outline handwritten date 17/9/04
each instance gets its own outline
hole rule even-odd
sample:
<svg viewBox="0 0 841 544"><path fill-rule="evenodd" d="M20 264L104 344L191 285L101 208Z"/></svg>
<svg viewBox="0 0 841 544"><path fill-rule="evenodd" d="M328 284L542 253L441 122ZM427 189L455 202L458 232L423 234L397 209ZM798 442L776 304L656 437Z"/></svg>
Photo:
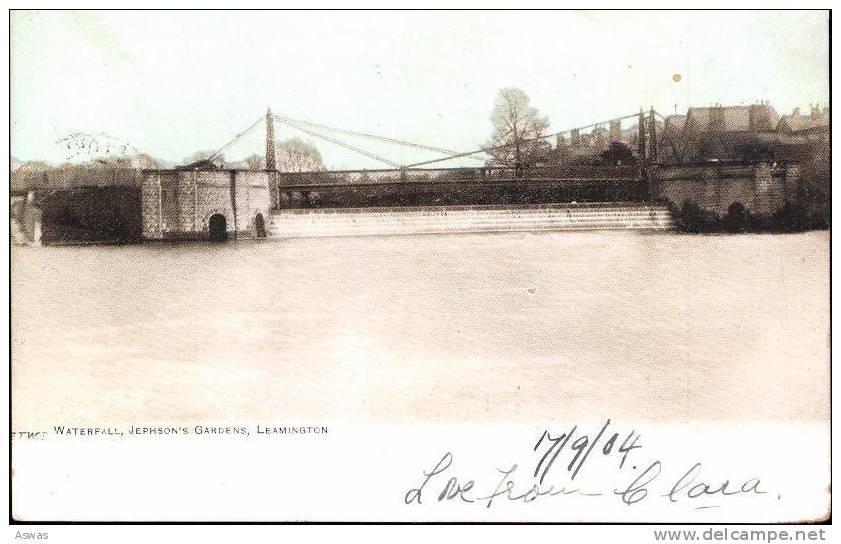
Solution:
<svg viewBox="0 0 841 544"><path fill-rule="evenodd" d="M534 477L539 477L539 484L543 482L556 460L568 445L572 454L566 470L571 473L570 480L574 480L589 456L605 434L611 422L609 418L592 440L589 435L581 433L576 425L559 435L554 435L547 430L543 432L533 449L538 452L545 448L545 452L540 458L534 470ZM623 467L630 451L642 447L636 444L640 436L632 430L625 436L623 441L616 447L621 434L614 433L601 444L601 453L607 456L616 450L616 455L621 455L619 467Z"/></svg>

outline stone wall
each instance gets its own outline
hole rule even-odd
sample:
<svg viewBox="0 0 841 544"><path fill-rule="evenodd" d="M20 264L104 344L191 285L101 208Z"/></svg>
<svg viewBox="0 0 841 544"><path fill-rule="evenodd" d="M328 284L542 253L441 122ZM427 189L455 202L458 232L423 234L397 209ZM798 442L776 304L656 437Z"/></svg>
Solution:
<svg viewBox="0 0 841 544"><path fill-rule="evenodd" d="M147 239L200 239L209 237L209 224L211 216L218 214L225 218L226 229L229 234L239 236L256 236L255 219L260 213L267 222L270 209L269 181L267 173L229 170L223 171L178 171L151 170L144 171L142 188L143 216L143 236Z"/></svg>
<svg viewBox="0 0 841 544"><path fill-rule="evenodd" d="M752 214L771 215L795 194L799 189L799 166L795 164L775 166L766 162L755 164L720 164L681 166L662 166L651 171L651 190L652 198L665 198L679 208L688 200L696 202L701 208L723 216L731 204L740 203Z"/></svg>

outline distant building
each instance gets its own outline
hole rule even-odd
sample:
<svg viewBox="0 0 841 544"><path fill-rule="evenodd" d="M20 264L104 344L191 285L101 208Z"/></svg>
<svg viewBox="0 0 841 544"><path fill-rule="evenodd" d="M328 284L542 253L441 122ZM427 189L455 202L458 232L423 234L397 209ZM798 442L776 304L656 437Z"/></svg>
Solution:
<svg viewBox="0 0 841 544"><path fill-rule="evenodd" d="M829 113L813 107L810 115L800 115L798 109L791 115L781 117L768 101L763 101L752 105L724 106L718 104L708 107L690 107L685 115L673 115L665 118L664 129L657 140L660 160L665 163L688 163L710 161L799 160L808 152L807 139L828 138L829 128Z"/></svg>
<svg viewBox="0 0 841 544"><path fill-rule="evenodd" d="M555 152L560 163L599 163L602 159L602 154L610 148L611 144L620 143L629 148L633 154L637 154L639 139L639 129L637 121L623 128L621 120L615 120L595 125L587 132L583 131L587 129L574 129L569 132L569 136L558 135L556 139ZM655 121L656 132L662 131L663 124L659 121Z"/></svg>
<svg viewBox="0 0 841 544"><path fill-rule="evenodd" d="M779 121L776 128L778 133L786 135L803 137L809 140L817 140L828 141L830 129L830 113L828 107L820 108L818 104L810 104L810 114L801 114L800 108L795 108L792 114L782 116Z"/></svg>
<svg viewBox="0 0 841 544"><path fill-rule="evenodd" d="M774 108L767 102L763 102L747 106L723 106L719 104L709 107L690 107L684 119L684 129L692 130L700 133L715 132L726 132L730 133L745 132L755 133L764 132L773 132L778 124L780 117Z"/></svg>
<svg viewBox="0 0 841 544"><path fill-rule="evenodd" d="M678 114L666 117L663 129L660 134L662 138L670 138L675 139L680 137L683 133L688 115L676 115Z"/></svg>

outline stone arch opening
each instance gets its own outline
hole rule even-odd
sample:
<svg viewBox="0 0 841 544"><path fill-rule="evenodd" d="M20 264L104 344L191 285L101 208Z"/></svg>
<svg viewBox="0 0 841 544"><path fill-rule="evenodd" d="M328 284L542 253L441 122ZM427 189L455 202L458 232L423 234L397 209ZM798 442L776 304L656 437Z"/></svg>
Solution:
<svg viewBox="0 0 841 544"><path fill-rule="evenodd" d="M267 236L265 225L265 221L262 213L257 213L254 220L255 228L255 232L257 237L264 238Z"/></svg>
<svg viewBox="0 0 841 544"><path fill-rule="evenodd" d="M208 226L209 224L209 234L210 240L217 242L222 242L228 240L226 219L224 215L217 213L210 216Z"/></svg>

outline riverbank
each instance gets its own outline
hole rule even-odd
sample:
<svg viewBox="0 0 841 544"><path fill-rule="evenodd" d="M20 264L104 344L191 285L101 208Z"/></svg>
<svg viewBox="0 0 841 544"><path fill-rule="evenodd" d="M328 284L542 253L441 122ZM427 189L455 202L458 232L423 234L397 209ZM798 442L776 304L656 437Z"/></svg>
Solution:
<svg viewBox="0 0 841 544"><path fill-rule="evenodd" d="M751 214L737 204L732 205L724 217L702 209L692 201L687 201L680 210L670 203L599 203L487 206L444 206L377 208L307 209L280 210L270 214L266 232L269 238L299 238L333 236L358 236L508 232L628 230L669 231L698 234L785 233L828 230L828 221L822 216L808 213L793 204L787 204L771 216ZM23 246L44 244L53 246L124 245L145 242L137 229L127 231L112 222L105 225L94 223L82 228L75 224L39 223L40 238L34 240L31 225L26 229L19 209L11 218L10 228L13 243ZM228 239L260 239L248 231L241 231L235 237L233 232L228 233ZM197 235L157 241L175 242L204 240L208 237Z"/></svg>

